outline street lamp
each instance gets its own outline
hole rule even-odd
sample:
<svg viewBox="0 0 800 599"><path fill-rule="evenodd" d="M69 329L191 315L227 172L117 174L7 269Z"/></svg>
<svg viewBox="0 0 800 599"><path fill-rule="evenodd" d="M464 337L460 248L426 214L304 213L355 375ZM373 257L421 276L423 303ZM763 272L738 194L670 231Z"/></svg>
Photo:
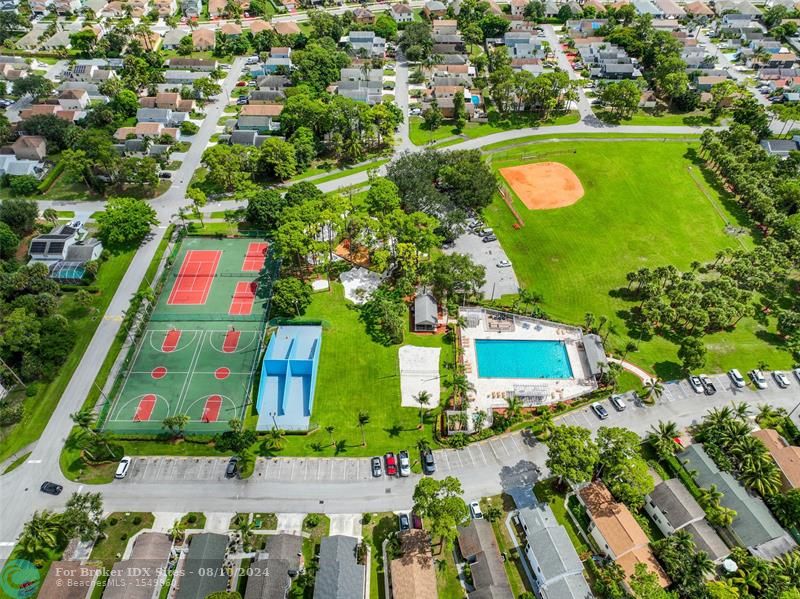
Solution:
<svg viewBox="0 0 800 599"><path fill-rule="evenodd" d="M272 411L273 412L269 412L269 414L273 421L274 427L274 429L277 429L276 416L276 412Z"/></svg>

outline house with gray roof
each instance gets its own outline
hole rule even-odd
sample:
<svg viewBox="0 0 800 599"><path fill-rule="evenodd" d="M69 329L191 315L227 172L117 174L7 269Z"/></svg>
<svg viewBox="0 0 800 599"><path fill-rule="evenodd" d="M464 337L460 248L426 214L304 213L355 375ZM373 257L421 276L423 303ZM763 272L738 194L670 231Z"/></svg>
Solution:
<svg viewBox="0 0 800 599"><path fill-rule="evenodd" d="M436 300L432 294L428 293L418 293L414 300L414 327L415 331L435 331L438 323L438 306Z"/></svg>
<svg viewBox="0 0 800 599"><path fill-rule="evenodd" d="M318 570L316 575L313 599L363 599L365 579L365 566L358 563L357 555L358 539L343 535L333 535L322 539L320 547Z"/></svg>
<svg viewBox="0 0 800 599"><path fill-rule="evenodd" d="M166 108L138 108L136 115L137 122L141 122L160 123L168 127L172 127L177 126L188 119L189 115L185 112L179 112Z"/></svg>
<svg viewBox="0 0 800 599"><path fill-rule="evenodd" d="M153 590L160 588L165 579L169 557L172 552L172 543L167 534L147 532L136 535L128 559L116 562L113 566L103 592L103 599L152 599Z"/></svg>
<svg viewBox="0 0 800 599"><path fill-rule="evenodd" d="M485 519L473 520L468 525L458 527L458 546L462 557L469 562L473 580L474 590L468 593L469 599L513 599L513 597L491 524Z"/></svg>
<svg viewBox="0 0 800 599"><path fill-rule="evenodd" d="M179 586L176 599L204 599L210 594L227 590L228 576L225 572L224 565L229 540L227 535L211 533L195 534L190 539L189 550L182 568L183 573L178 582Z"/></svg>
<svg viewBox="0 0 800 599"><path fill-rule="evenodd" d="M665 536L669 536L679 530L684 530L692 535L698 549L706 552L711 560L719 563L731 552L713 528L705 521L705 512L688 490L679 479L674 478L662 482L655 486L654 490L646 497L645 510Z"/></svg>
<svg viewBox="0 0 800 599"><path fill-rule="evenodd" d="M714 484L723 495L721 505L735 511L737 515L729 528L737 543L746 548L753 554L764 559L773 559L794 549L797 545L791 537L777 522L761 499L751 494L729 473L721 471L700 444L692 444L678 455L686 469L694 478L699 486L707 488Z"/></svg>
<svg viewBox="0 0 800 599"><path fill-rule="evenodd" d="M664 15L663 11L650 0L632 0L631 2L637 13L641 15L648 14L655 18L661 19Z"/></svg>
<svg viewBox="0 0 800 599"><path fill-rule="evenodd" d="M297 576L303 562L302 553L303 537L296 535L282 533L268 536L264 551L251 563L250 570L253 573L248 576L244 599L286 599L293 578Z"/></svg>
<svg viewBox="0 0 800 599"><path fill-rule="evenodd" d="M558 523L549 505L540 503L535 506L521 509L517 513L517 519L525 534L525 554L537 579L537 583L543 599L584 599L593 596L583 576L583 565L572 544L565 528Z"/></svg>
<svg viewBox="0 0 800 599"><path fill-rule="evenodd" d="M386 49L386 40L379 36L375 35L374 31L350 31L347 36L341 37L340 44L349 46L353 54L358 55L361 51L365 52L367 56L378 57L383 57Z"/></svg>
<svg viewBox="0 0 800 599"><path fill-rule="evenodd" d="M180 41L186 36L190 34L185 31L180 29L173 29L165 32L162 42L162 48L167 50L176 49L180 43Z"/></svg>

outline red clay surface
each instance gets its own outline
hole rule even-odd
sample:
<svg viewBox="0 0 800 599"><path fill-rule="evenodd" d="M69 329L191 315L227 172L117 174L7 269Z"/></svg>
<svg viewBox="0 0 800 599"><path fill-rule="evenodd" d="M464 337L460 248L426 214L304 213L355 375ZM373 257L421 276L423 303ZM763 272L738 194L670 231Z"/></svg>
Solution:
<svg viewBox="0 0 800 599"><path fill-rule="evenodd" d="M164 377L167 373L167 368L159 366L159 367L154 368L151 373L152 378L155 379L160 379Z"/></svg>
<svg viewBox="0 0 800 599"><path fill-rule="evenodd" d="M512 167L501 168L500 173L527 208L535 210L560 208L574 204L584 196L584 190L580 181L576 174L565 165L554 162L542 162Z"/></svg>
<svg viewBox="0 0 800 599"><path fill-rule="evenodd" d="M269 245L268 243L250 243L247 250L241 270L244 272L260 272L264 266Z"/></svg>
<svg viewBox="0 0 800 599"><path fill-rule="evenodd" d="M210 291L216 269L222 253L220 250L190 250L186 254L167 302L168 305L201 305L205 304Z"/></svg>
<svg viewBox="0 0 800 599"><path fill-rule="evenodd" d="M177 348L181 335L181 331L176 329L171 329L167 334L162 344L162 351L166 353L172 352Z"/></svg>
<svg viewBox="0 0 800 599"><path fill-rule="evenodd" d="M218 395L211 395L206 402L203 413L202 420L204 422L216 422L218 418L222 403L222 398Z"/></svg>
<svg viewBox="0 0 800 599"><path fill-rule="evenodd" d="M239 281L236 286L228 314L231 315L250 315L256 296L257 282Z"/></svg>
<svg viewBox="0 0 800 599"><path fill-rule="evenodd" d="M219 380L223 380L227 378L230 374L230 369L226 367L221 367L216 369L214 374L215 378Z"/></svg>
<svg viewBox="0 0 800 599"><path fill-rule="evenodd" d="M134 418L134 422L140 422L149 420L156 402L156 396L151 394L143 397L140 401Z"/></svg>
<svg viewBox="0 0 800 599"><path fill-rule="evenodd" d="M240 336L240 331L231 330L227 332L223 346L223 352L227 353L231 353L235 351L237 347Z"/></svg>

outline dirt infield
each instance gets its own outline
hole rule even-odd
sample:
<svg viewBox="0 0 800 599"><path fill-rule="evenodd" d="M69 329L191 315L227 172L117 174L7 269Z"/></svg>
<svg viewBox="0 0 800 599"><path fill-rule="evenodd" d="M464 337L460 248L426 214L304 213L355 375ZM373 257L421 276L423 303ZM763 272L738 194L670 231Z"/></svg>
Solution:
<svg viewBox="0 0 800 599"><path fill-rule="evenodd" d="M534 210L559 208L572 205L583 197L584 190L580 181L576 174L565 165L554 162L543 162L498 169L500 173L527 208Z"/></svg>

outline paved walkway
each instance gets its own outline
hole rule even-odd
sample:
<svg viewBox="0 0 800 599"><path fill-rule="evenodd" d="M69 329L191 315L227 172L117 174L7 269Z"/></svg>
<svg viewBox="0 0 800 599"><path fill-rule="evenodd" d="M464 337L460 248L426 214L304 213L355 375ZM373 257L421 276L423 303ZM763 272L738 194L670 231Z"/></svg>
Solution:
<svg viewBox="0 0 800 599"><path fill-rule="evenodd" d="M657 377L645 371L639 367L627 361L623 361L616 358L609 357L607 361L620 365L625 370L633 374L639 378L643 384L646 384Z"/></svg>

